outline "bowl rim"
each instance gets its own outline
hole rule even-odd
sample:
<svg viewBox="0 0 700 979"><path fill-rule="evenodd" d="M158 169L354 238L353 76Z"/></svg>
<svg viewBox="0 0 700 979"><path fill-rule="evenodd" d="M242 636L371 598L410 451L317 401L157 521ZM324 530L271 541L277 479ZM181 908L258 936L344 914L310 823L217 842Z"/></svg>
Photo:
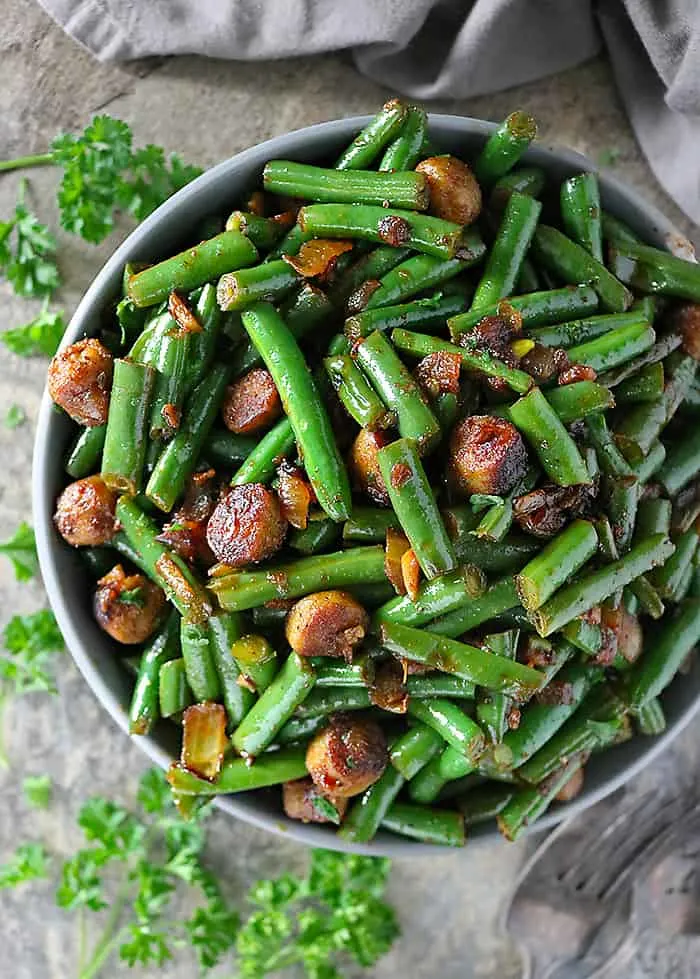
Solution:
<svg viewBox="0 0 700 979"><path fill-rule="evenodd" d="M157 765L166 770L173 758L152 736L129 736L127 713L89 654L74 615L63 594L61 579L53 552L57 544L51 516L54 499L48 469L55 415L45 386L38 414L32 463L32 506L39 564L48 599L73 660L95 696L124 733ZM154 229L177 213L183 203L222 175L253 163L261 165L283 152L291 154L308 140L320 136L351 139L373 116L361 115L316 124L276 136L246 149L213 166L166 201L127 236L99 270L80 301L66 329L60 349L88 334L88 327L108 283L139 250L140 244ZM216 798L217 807L257 828L315 847L375 856L401 857L445 854L445 847L403 840L390 834L379 834L371 844L348 843L327 828L293 821L282 813L275 815L252 811L243 795ZM648 746L636 759L593 789L586 789L575 799L548 812L527 832L541 832L575 816L618 789L653 761L691 720L700 708L700 688L694 700L673 719L661 735L648 739ZM524 154L524 163L535 157L598 173L601 188L621 197L650 223L669 249L682 248L685 240L669 219L616 177L600 171L587 157L570 148L536 143ZM429 125L454 127L465 135L486 137L498 124L484 120L441 113L429 113ZM506 842L496 828L489 825L470 834L470 844Z"/></svg>

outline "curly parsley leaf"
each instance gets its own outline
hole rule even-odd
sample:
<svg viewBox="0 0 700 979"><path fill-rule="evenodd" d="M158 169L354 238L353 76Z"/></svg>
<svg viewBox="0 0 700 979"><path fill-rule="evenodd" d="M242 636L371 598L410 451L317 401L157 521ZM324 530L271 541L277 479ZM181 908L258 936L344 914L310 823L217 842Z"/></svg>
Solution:
<svg viewBox="0 0 700 979"><path fill-rule="evenodd" d="M22 883L48 877L48 865L49 859L43 845L35 843L24 843L19 846L8 863L0 866L0 889L14 887Z"/></svg>
<svg viewBox="0 0 700 979"><path fill-rule="evenodd" d="M37 355L51 357L56 353L66 328L66 322L62 311L53 312L44 307L39 315L25 325L7 330L0 335L0 339L11 352L24 357Z"/></svg>
<svg viewBox="0 0 700 979"><path fill-rule="evenodd" d="M4 420L5 427L9 429L15 429L24 423L27 417L23 409L20 405L14 403L9 407Z"/></svg>
<svg viewBox="0 0 700 979"><path fill-rule="evenodd" d="M17 696L36 691L55 693L55 684L53 675L47 668L56 653L64 650L64 641L51 610L45 609L29 615L15 615L6 626L3 633L4 651L0 652L0 684L9 687L12 694Z"/></svg>
<svg viewBox="0 0 700 979"><path fill-rule="evenodd" d="M32 808L41 809L47 809L51 800L52 786L51 778L47 775L40 775L38 776L27 776L24 780L22 786L24 795L27 802Z"/></svg>
<svg viewBox="0 0 700 979"><path fill-rule="evenodd" d="M118 189L118 198L121 206L130 211L139 222L144 219L173 194L202 173L201 168L184 164L180 157L173 153L167 161L163 148L152 144L135 151L132 156L128 174L122 181Z"/></svg>
<svg viewBox="0 0 700 979"><path fill-rule="evenodd" d="M146 829L140 821L122 806L101 797L93 797L81 807L77 821L87 840L100 845L110 859L125 860L141 847Z"/></svg>
<svg viewBox="0 0 700 979"><path fill-rule="evenodd" d="M56 891L55 899L58 906L67 910L86 908L93 911L99 911L109 906L103 894L102 878L99 872L107 860L105 853L99 850L86 848L79 851L70 859L64 862L61 872L61 879Z"/></svg>
<svg viewBox="0 0 700 979"><path fill-rule="evenodd" d="M20 182L19 195L13 218L9 221L0 223L0 269L12 286L16 294L25 297L36 297L47 296L57 288L60 283L59 273L55 261L56 242L48 227L40 222L24 203L26 180Z"/></svg>

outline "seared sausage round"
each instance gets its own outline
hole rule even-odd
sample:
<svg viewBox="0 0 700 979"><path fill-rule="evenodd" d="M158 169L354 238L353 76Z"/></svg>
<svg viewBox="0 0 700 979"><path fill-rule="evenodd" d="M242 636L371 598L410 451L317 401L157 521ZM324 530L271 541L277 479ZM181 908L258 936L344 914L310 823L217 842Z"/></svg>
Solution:
<svg viewBox="0 0 700 979"><path fill-rule="evenodd" d="M51 362L48 372L48 390L53 401L66 411L69 416L79 424L91 427L102 425L107 421L108 408L113 369L113 356L98 339L90 338L73 344L58 353Z"/></svg>
<svg viewBox="0 0 700 979"><path fill-rule="evenodd" d="M349 660L355 647L365 636L369 623L369 617L366 611L349 593L337 589L309 594L297 602L288 615L285 628L287 640L294 651L302 656L343 656Z"/></svg>
<svg viewBox="0 0 700 979"><path fill-rule="evenodd" d="M280 415L282 410L281 401L272 377L267 370L261 368L252 370L227 387L221 409L224 423L229 430L237 434L250 434L270 426Z"/></svg>
<svg viewBox="0 0 700 979"><path fill-rule="evenodd" d="M356 437L350 450L349 468L357 489L364 493L376 504L387 506L391 503L381 473L378 460L378 451L387 444L389 440L385 433L380 431L372 432L367 429L362 428Z"/></svg>
<svg viewBox="0 0 700 979"><path fill-rule="evenodd" d="M54 519L57 530L66 541L74 547L85 546L97 546L105 544L111 539L115 531L115 510L117 498L116 493L109 489L99 475L80 479L68 485L58 498Z"/></svg>
<svg viewBox="0 0 700 979"><path fill-rule="evenodd" d="M277 496L263 484L252 483L230 488L219 500L209 520L207 527L207 542L218 560L234 567L260 562L272 556L282 545L287 529L287 523L282 516Z"/></svg>
<svg viewBox="0 0 700 979"><path fill-rule="evenodd" d="M463 225L470 225L478 218L482 204L482 196L479 184L470 167L458 158L448 155L426 158L417 165L416 170L424 174L430 191L430 213L441 218Z"/></svg>
<svg viewBox="0 0 700 979"><path fill-rule="evenodd" d="M347 800L343 798L335 798L322 794L311 778L306 778L284 783L283 788L283 804L286 815L290 818L304 822L323 823L334 822L324 805L330 803L338 813L338 821L342 821L347 805Z"/></svg>
<svg viewBox="0 0 700 979"><path fill-rule="evenodd" d="M556 801L562 802L566 802L570 801L580 794L583 788L584 782L584 768L580 767L558 793L555 797Z"/></svg>
<svg viewBox="0 0 700 979"><path fill-rule="evenodd" d="M306 755L306 763L310 776L323 793L342 798L350 797L361 793L380 778L388 762L388 752L385 736L378 724L369 718L343 714L339 714L332 717L328 726L320 731L309 744Z"/></svg>
<svg viewBox="0 0 700 979"><path fill-rule="evenodd" d="M94 598L94 615L101 628L117 641L124 644L137 644L146 640L157 628L166 604L165 596L161 588L140 573L127 574L119 563L98 582Z"/></svg>
<svg viewBox="0 0 700 979"><path fill-rule="evenodd" d="M684 352L696 360L700 360L700 304L692 303L684 303L674 311L671 320L673 328L680 332L683 340L682 347Z"/></svg>
<svg viewBox="0 0 700 979"><path fill-rule="evenodd" d="M520 433L509 421L493 416L481 416L475 415L465 419L455 427L450 442L450 469L457 487L465 494L504 494L510 492L524 476L528 465L527 452Z"/></svg>

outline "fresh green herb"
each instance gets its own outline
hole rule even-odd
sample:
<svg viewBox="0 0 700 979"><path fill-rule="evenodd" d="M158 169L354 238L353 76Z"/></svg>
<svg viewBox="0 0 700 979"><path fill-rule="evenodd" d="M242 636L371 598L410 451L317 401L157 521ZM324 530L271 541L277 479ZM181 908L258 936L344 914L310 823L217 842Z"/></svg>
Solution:
<svg viewBox="0 0 700 979"><path fill-rule="evenodd" d="M25 297L48 296L59 284L59 274L54 259L56 244L54 237L49 231L25 205L24 198L27 182L23 179L20 183L19 194L13 218L9 221L0 223L0 269L18 295Z"/></svg>
<svg viewBox="0 0 700 979"><path fill-rule="evenodd" d="M474 513L479 512L495 505L504 505L504 498L498 495L484 494L474 494L470 496L470 504Z"/></svg>
<svg viewBox="0 0 700 979"><path fill-rule="evenodd" d="M0 889L14 887L33 880L42 879L48 877L48 857L42 845L35 843L24 843L19 846L8 863L0 866Z"/></svg>
<svg viewBox="0 0 700 979"><path fill-rule="evenodd" d="M399 932L394 912L382 899L389 867L388 860L345 855L319 850L313 852L308 876L300 879L289 875L256 884L249 893L249 900L256 909L240 930L237 943L239 973L243 979L257 979L294 965L302 965L309 979L339 979L338 958L349 957L364 967L371 967L389 948Z"/></svg>
<svg viewBox="0 0 700 979"><path fill-rule="evenodd" d="M22 407L15 403L11 405L7 412L4 422L5 426L9 429L13 429L23 424L26 420L26 415Z"/></svg>
<svg viewBox="0 0 700 979"><path fill-rule="evenodd" d="M20 356L31 356L38 355L52 357L57 350L66 328L63 311L54 312L50 311L46 303L38 316L23 326L12 328L1 334L0 338L10 351Z"/></svg>
<svg viewBox="0 0 700 979"><path fill-rule="evenodd" d="M163 148L149 144L133 153L129 166L129 174L120 183L118 190L119 201L124 208L130 211L137 220L141 221L151 213L173 194L202 173L201 168L185 164L177 154L172 154L167 161Z"/></svg>
<svg viewBox="0 0 700 979"><path fill-rule="evenodd" d="M606 167L612 167L616 165L623 151L616 147L608 147L600 151L597 161L599 166Z"/></svg>
<svg viewBox="0 0 700 979"><path fill-rule="evenodd" d="M55 682L52 674L47 668L54 654L64 649L64 641L53 614L50 610L44 609L30 615L16 615L10 619L3 632L3 643L5 648L0 654L0 688L14 696L40 691L55 693Z"/></svg>
<svg viewBox="0 0 700 979"><path fill-rule="evenodd" d="M34 531L27 523L23 521L9 540L0 543L0 554L3 554L11 560L14 567L16 579L20 581L27 581L37 574L39 570Z"/></svg>
<svg viewBox="0 0 700 979"><path fill-rule="evenodd" d="M340 815L336 806L328 799L317 794L313 799L312 805L317 814L337 825L340 823Z"/></svg>
<svg viewBox="0 0 700 979"><path fill-rule="evenodd" d="M138 586L134 588L125 590L119 594L118 601L125 604L130 604L140 608L145 607L145 599L142 587Z"/></svg>
<svg viewBox="0 0 700 979"><path fill-rule="evenodd" d="M50 802L52 790L52 783L49 775L27 776L23 782L23 792L28 803L32 808L43 809L48 808Z"/></svg>

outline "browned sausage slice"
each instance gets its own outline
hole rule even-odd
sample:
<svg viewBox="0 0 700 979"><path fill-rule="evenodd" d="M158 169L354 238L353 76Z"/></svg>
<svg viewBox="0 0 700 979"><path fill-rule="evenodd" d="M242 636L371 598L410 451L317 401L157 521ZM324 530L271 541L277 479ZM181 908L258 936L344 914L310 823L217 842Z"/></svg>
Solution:
<svg viewBox="0 0 700 979"><path fill-rule="evenodd" d="M52 360L48 372L48 390L53 401L66 411L69 416L79 424L92 427L104 424L107 420L113 369L113 356L98 340L91 338L82 340L60 351Z"/></svg>
<svg viewBox="0 0 700 979"><path fill-rule="evenodd" d="M263 484L252 483L230 488L218 502L207 524L207 542L218 560L234 567L260 562L272 556L282 545L287 528L287 523L282 516L277 496Z"/></svg>
<svg viewBox="0 0 700 979"><path fill-rule="evenodd" d="M75 481L68 485L58 498L54 519L56 527L63 538L74 547L103 545L110 541L115 531L115 521L116 493L109 489L98 474Z"/></svg>
<svg viewBox="0 0 700 979"><path fill-rule="evenodd" d="M157 628L166 604L165 596L162 590L141 573L127 574L119 563L98 582L94 598L94 615L101 628L117 641L124 644L137 644L145 641Z"/></svg>
<svg viewBox="0 0 700 979"><path fill-rule="evenodd" d="M283 803L285 812L288 817L306 823L324 823L342 821L347 805L347 800L343 798L335 798L324 795L314 783L310 777L298 780L284 783L283 788ZM338 820L333 819L328 804L337 812Z"/></svg>
<svg viewBox="0 0 700 979"><path fill-rule="evenodd" d="M379 779L384 771L388 762L387 744L383 731L376 722L368 718L339 713L331 719L329 725L318 733L309 744L306 755L307 768L314 782L324 794L345 798L359 794Z"/></svg>
<svg viewBox="0 0 700 979"><path fill-rule="evenodd" d="M356 437L350 450L349 463L350 472L357 488L368 496L373 502L388 507L390 500L381 473L378 460L378 451L389 442L388 436L382 431L373 432L363 428Z"/></svg>
<svg viewBox="0 0 700 979"><path fill-rule="evenodd" d="M454 428L450 443L450 468L456 485L465 495L478 494L504 494L510 492L524 476L528 465L527 452L521 436L513 424L504 419L487 415L475 415L465 419Z"/></svg>
<svg viewBox="0 0 700 979"><path fill-rule="evenodd" d="M339 590L329 590L308 595L296 603L288 615L285 628L287 640L294 651L303 656L343 656L350 660L355 647L365 636L369 623L369 616L362 606L349 593Z"/></svg>
<svg viewBox="0 0 700 979"><path fill-rule="evenodd" d="M221 409L224 423L228 429L237 434L250 434L270 426L282 413L281 401L272 377L267 370L261 368L252 370L227 387Z"/></svg>

